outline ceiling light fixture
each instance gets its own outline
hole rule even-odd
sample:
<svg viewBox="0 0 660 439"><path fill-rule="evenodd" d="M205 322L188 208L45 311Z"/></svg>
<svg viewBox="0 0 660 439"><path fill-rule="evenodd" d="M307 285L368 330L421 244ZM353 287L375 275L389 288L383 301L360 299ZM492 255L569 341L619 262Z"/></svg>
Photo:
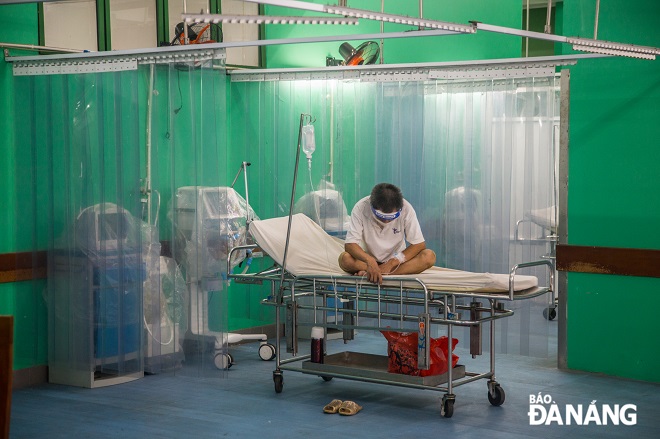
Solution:
<svg viewBox="0 0 660 439"><path fill-rule="evenodd" d="M296 0L244 0L250 2L310 11L326 13L364 19L414 26L422 28L439 29L459 33L475 33L476 29L474 25L467 25L413 17L401 15L390 14L367 10L357 9L340 6L315 4Z"/></svg>
<svg viewBox="0 0 660 439"><path fill-rule="evenodd" d="M657 56L643 53L638 53L626 51L609 49L602 48L590 47L585 46L575 44L577 45L573 45L573 50L594 53L616 56L621 56L635 58L651 60L655 60Z"/></svg>
<svg viewBox="0 0 660 439"><path fill-rule="evenodd" d="M398 24L409 25L424 28L439 29L462 33L476 33L475 27L471 25L465 25L448 22L418 18L400 15L389 14L357 9L335 6L325 6L323 11L328 13L346 16L393 23Z"/></svg>
<svg viewBox="0 0 660 439"><path fill-rule="evenodd" d="M645 59L652 60L656 60L656 55L660 55L660 49L654 47L633 45L606 41L581 38L574 38L570 37L566 39L568 43L573 45L574 50L611 55Z"/></svg>
<svg viewBox="0 0 660 439"><path fill-rule="evenodd" d="M354 18L295 16L270 16L248 15L233 15L211 14L182 14L182 20L187 23L202 23L244 24L309 24L314 25L318 24L329 25L355 25L359 24L358 19Z"/></svg>

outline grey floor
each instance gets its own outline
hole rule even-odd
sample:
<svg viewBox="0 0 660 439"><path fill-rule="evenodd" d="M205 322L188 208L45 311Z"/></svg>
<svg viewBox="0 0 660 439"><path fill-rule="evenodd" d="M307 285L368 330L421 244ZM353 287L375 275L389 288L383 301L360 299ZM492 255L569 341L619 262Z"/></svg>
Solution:
<svg viewBox="0 0 660 439"><path fill-rule="evenodd" d="M13 391L10 438L204 438L208 437L255 438L413 438L421 437L482 438L610 438L617 437L660 438L660 385L619 379L593 374L557 370L555 358L534 358L504 354L496 356L496 376L506 393L505 403L497 408L487 401L486 381L482 380L457 387L453 418L440 417L441 392L338 379L327 382L316 376L284 371L284 389L279 394L274 391L272 373L275 363L259 360L256 343L231 347L236 364L224 373L186 361L184 368L174 373L147 376L129 383L94 389L85 389L49 384ZM636 404L636 425L556 425L529 425L530 394L537 397L539 393L550 396L563 412L566 405L587 407L593 400L601 412L604 405ZM382 335L363 331L346 346L339 340L329 340L328 351L361 350L365 351L380 350L384 346ZM328 415L322 412L322 407L334 398L356 401L364 409L355 416ZM460 347L457 352L468 369L479 373L488 370L488 356L473 358Z"/></svg>

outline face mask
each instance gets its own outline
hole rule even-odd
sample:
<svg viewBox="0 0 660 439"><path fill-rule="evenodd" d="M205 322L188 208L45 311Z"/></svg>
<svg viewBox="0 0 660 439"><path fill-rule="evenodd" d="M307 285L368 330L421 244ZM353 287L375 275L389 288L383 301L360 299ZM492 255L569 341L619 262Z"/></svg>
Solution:
<svg viewBox="0 0 660 439"><path fill-rule="evenodd" d="M393 213L385 213L376 209L372 206L371 209L374 215L379 219L383 221L390 221L395 219L399 217L400 216L401 210L399 210Z"/></svg>

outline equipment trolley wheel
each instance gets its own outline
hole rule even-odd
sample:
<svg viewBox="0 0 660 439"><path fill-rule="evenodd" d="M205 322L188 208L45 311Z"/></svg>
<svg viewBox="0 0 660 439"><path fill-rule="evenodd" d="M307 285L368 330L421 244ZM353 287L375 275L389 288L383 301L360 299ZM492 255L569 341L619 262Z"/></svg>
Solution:
<svg viewBox="0 0 660 439"><path fill-rule="evenodd" d="M441 415L447 418L451 418L453 415L455 396L449 394L445 394L442 399L441 411Z"/></svg>
<svg viewBox="0 0 660 439"><path fill-rule="evenodd" d="M258 353L259 353L259 357L264 361L269 361L275 358L276 354L275 346L269 343L264 343L260 345Z"/></svg>
<svg viewBox="0 0 660 439"><path fill-rule="evenodd" d="M273 373L273 377L274 385L276 393L281 393L283 389L283 376L281 371L274 371Z"/></svg>
<svg viewBox="0 0 660 439"><path fill-rule="evenodd" d="M232 354L219 352L215 354L214 359L214 363L216 368L224 370L224 369L228 369L234 364Z"/></svg>
<svg viewBox="0 0 660 439"><path fill-rule="evenodd" d="M321 376L322 379L327 382L331 381L334 378L331 376Z"/></svg>
<svg viewBox="0 0 660 439"><path fill-rule="evenodd" d="M502 387L496 382L489 382L488 386L489 388L488 395L488 399L490 403L494 406L499 406L503 404L505 400L505 393Z"/></svg>
<svg viewBox="0 0 660 439"><path fill-rule="evenodd" d="M549 306L543 310L543 315L546 319L551 321L555 319L557 314L556 307L557 306Z"/></svg>

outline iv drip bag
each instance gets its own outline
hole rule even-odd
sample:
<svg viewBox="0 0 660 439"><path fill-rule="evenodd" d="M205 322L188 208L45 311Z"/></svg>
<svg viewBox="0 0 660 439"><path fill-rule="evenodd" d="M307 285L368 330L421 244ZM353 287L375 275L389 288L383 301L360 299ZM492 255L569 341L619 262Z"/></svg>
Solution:
<svg viewBox="0 0 660 439"><path fill-rule="evenodd" d="M303 126L302 131L302 149L306 156L308 160L311 160L313 154L315 150L315 145L314 126L310 124Z"/></svg>

